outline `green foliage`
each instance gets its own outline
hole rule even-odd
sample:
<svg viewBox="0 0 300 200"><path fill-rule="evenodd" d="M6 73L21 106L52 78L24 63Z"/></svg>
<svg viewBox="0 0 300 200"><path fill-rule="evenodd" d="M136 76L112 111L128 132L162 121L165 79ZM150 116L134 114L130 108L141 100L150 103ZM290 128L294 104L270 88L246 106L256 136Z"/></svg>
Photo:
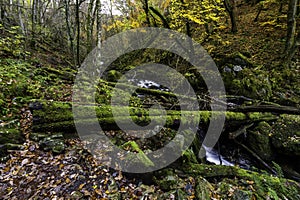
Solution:
<svg viewBox="0 0 300 200"><path fill-rule="evenodd" d="M300 73L298 73L298 69L292 69L286 68L281 70L275 69L277 70L273 69L270 78L271 84L272 86L274 91L276 91L276 96L274 96L274 100L279 103L285 105L299 105L300 101L299 97L300 91L299 83Z"/></svg>
<svg viewBox="0 0 300 200"><path fill-rule="evenodd" d="M101 104L108 104L108 105L110 104L110 100L112 96L112 92L111 88L107 85L103 83L102 83L96 88L97 92L95 94L95 99L96 103Z"/></svg>
<svg viewBox="0 0 300 200"><path fill-rule="evenodd" d="M272 161L272 163L276 172L278 177L280 178L284 178L284 175L282 169L279 164L275 163L277 162Z"/></svg>
<svg viewBox="0 0 300 200"><path fill-rule="evenodd" d="M42 98L45 99L59 99L63 98L67 95L69 95L65 90L64 86L59 78L57 78L57 75L49 73L45 68L37 68L28 62L25 62L21 60L11 59L4 59L0 61L0 89L1 93L0 96L0 100L1 114L6 115L12 112L18 112L18 108L23 105L26 101L33 98L38 99Z"/></svg>
<svg viewBox="0 0 300 200"><path fill-rule="evenodd" d="M1 23L0 26L0 32L2 36L0 38L0 56L9 56L19 58L29 55L29 51L28 53L25 49L25 38L20 32L20 27L18 26L13 26L8 29L6 29Z"/></svg>

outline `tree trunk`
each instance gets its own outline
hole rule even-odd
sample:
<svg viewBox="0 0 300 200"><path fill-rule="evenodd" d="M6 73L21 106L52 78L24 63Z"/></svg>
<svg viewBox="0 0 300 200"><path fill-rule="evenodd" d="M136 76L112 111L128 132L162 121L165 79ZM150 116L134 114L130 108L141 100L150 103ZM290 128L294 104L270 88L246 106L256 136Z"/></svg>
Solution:
<svg viewBox="0 0 300 200"><path fill-rule="evenodd" d="M97 33L96 37L97 35L96 42L97 48L100 49L101 45L102 29L101 13L101 4L100 0L96 0L96 8L95 6L96 19Z"/></svg>
<svg viewBox="0 0 300 200"><path fill-rule="evenodd" d="M79 68L80 62L80 24L79 9L80 5L79 0L76 0L76 17L77 33L77 38L76 53L76 64Z"/></svg>
<svg viewBox="0 0 300 200"><path fill-rule="evenodd" d="M70 12L69 7L70 0L66 0L64 1L65 3L65 17L67 28L67 32L70 45L70 50L71 50L70 52L74 58L75 58L74 42L74 40L71 29L70 23L69 10ZM75 60L77 59L73 59Z"/></svg>
<svg viewBox="0 0 300 200"><path fill-rule="evenodd" d="M87 43L87 53L88 53L92 50L93 44L93 31L94 21L93 14L94 0L90 0L90 3L88 5L87 20L86 25Z"/></svg>
<svg viewBox="0 0 300 200"><path fill-rule="evenodd" d="M296 38L296 28L297 24L296 20L297 8L298 0L290 0L289 2L287 20L287 35L285 49L285 62L289 64L295 53L295 49L297 45Z"/></svg>
<svg viewBox="0 0 300 200"><path fill-rule="evenodd" d="M20 0L17 0L18 12L19 21L21 29L22 29L22 33L25 37L26 30L25 32L25 28L22 17L22 12L20 2Z"/></svg>
<svg viewBox="0 0 300 200"><path fill-rule="evenodd" d="M146 21L149 27L151 26L151 24L149 16L149 7L148 0L144 0L143 3L143 8L145 12L146 17Z"/></svg>
<svg viewBox="0 0 300 200"><path fill-rule="evenodd" d="M140 126L144 126L153 121L157 124L162 124L162 114L160 110L152 109L149 117L149 109L133 107L124 107L118 106L114 107L116 110L117 116L113 115L111 106L107 105L96 106L94 105L78 105L66 102L55 102L46 101L42 102L33 102L29 104L33 114L33 132L57 132L76 133L72 109L72 106L76 107L76 120L79 125L86 128L87 131L93 131L93 127L101 125L102 130L118 130L119 128L115 121L116 119L124 126L130 127L129 122L133 121ZM191 127L196 127L198 122L200 121L202 125L208 124L212 115L211 111L167 110L166 113L166 120L165 127L175 128L181 125ZM253 115L248 113L255 111L251 109L244 112L226 112L225 116L228 123L239 124L250 121L252 122L275 120L276 116L269 113L260 113ZM215 117L223 115L223 113L215 111ZM95 113L95 117L91 116L91 113Z"/></svg>
<svg viewBox="0 0 300 200"><path fill-rule="evenodd" d="M35 47L35 37L36 27L37 15L36 11L37 13L37 7L36 3L37 5L36 1L38 0L32 0L31 16L31 37L32 35L31 40L31 46L34 47Z"/></svg>
<svg viewBox="0 0 300 200"><path fill-rule="evenodd" d="M5 9L4 2L3 1L5 0L0 0L0 23L3 24L4 23L5 15Z"/></svg>
<svg viewBox="0 0 300 200"><path fill-rule="evenodd" d="M226 10L229 14L231 22L231 31L232 33L236 33L237 31L236 14L236 0L224 0L224 5Z"/></svg>

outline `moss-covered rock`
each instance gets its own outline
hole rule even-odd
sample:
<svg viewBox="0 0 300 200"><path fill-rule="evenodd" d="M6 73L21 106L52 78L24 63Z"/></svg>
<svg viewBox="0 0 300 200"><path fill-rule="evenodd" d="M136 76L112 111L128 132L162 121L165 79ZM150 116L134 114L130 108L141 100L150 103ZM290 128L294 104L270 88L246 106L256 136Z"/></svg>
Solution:
<svg viewBox="0 0 300 200"><path fill-rule="evenodd" d="M185 180L179 177L178 175L173 169L169 168L165 168L156 172L154 177L153 179L156 184L164 191L165 191L163 195L162 194L161 199L190 199L190 196L192 196L192 194L190 190L191 188L192 190L193 186ZM170 197L174 197L175 198L170 198Z"/></svg>
<svg viewBox="0 0 300 200"><path fill-rule="evenodd" d="M254 182L248 181L248 183L244 180L240 181L236 179L230 179L226 178L217 184L216 185L216 195L221 199L243 200L250 200L255 198L253 194L254 192L254 188L250 185Z"/></svg>
<svg viewBox="0 0 300 200"><path fill-rule="evenodd" d="M183 162L194 163L198 163L198 161L196 155L192 149L188 149L184 151L182 157Z"/></svg>
<svg viewBox="0 0 300 200"><path fill-rule="evenodd" d="M40 147L44 150L47 151L52 151L54 153L62 153L64 151L65 147L63 136L62 134L56 134L48 137L46 137L39 142Z"/></svg>
<svg viewBox="0 0 300 200"><path fill-rule="evenodd" d="M251 131L248 131L248 134L247 141L252 150L254 150L262 159L271 161L274 156L274 153L271 147L271 143L269 135L270 135L271 130L271 126L266 122L260 122L257 127L253 128L255 129Z"/></svg>
<svg viewBox="0 0 300 200"><path fill-rule="evenodd" d="M210 199L211 196L214 189L212 185L204 178L200 176L196 177L195 178L195 195L197 199Z"/></svg>
<svg viewBox="0 0 300 200"><path fill-rule="evenodd" d="M296 156L295 159L299 159L300 157L300 116L292 115L281 115L281 117L272 127L271 135L272 133L271 139L272 143L276 149L278 153L290 156Z"/></svg>
<svg viewBox="0 0 300 200"><path fill-rule="evenodd" d="M167 191L169 190L176 189L178 186L180 181L183 181L181 180L180 180L176 174L171 174L173 175L166 175L162 177L160 178L162 179L156 180L156 182L162 189Z"/></svg>
<svg viewBox="0 0 300 200"><path fill-rule="evenodd" d="M149 167L155 166L154 165L154 163L149 159L147 155L143 152L135 141L129 141L122 145L123 148L128 149L134 152L136 152L136 154L131 154L127 155L126 160L130 166L134 166L135 164L135 163L140 166Z"/></svg>
<svg viewBox="0 0 300 200"><path fill-rule="evenodd" d="M106 80L112 82L117 82L120 78L122 75L122 73L118 71L114 70L111 70L107 73Z"/></svg>
<svg viewBox="0 0 300 200"><path fill-rule="evenodd" d="M244 69L234 74L230 72L225 72L222 74L226 90L229 94L245 96L251 98L256 99L269 100L273 94L272 88L269 76L269 74L262 70L258 68L254 70L255 69L244 68Z"/></svg>
<svg viewBox="0 0 300 200"><path fill-rule="evenodd" d="M216 196L221 199L233 199L234 194L236 196L235 198L242 196L246 198L251 197L248 199L260 199L262 200L268 198L270 199L278 197L277 199L300 199L300 187L298 183L294 181L278 177L275 177L269 174L250 171L242 169L238 167L215 165L193 164L187 166L183 166L183 170L188 174L194 176L192 177L202 176L205 178L223 178L221 182L215 186L217 190ZM234 178L226 178L228 177L236 177Z"/></svg>

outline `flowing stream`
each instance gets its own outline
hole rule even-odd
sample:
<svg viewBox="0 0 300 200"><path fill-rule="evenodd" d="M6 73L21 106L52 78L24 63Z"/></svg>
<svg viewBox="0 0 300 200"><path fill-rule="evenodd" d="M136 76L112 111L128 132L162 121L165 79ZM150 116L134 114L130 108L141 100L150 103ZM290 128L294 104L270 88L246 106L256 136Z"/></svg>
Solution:
<svg viewBox="0 0 300 200"><path fill-rule="evenodd" d="M234 163L233 163L228 160L222 155L219 154L218 150L215 150L217 149L207 147L202 144L202 146L205 150L205 156L207 161L209 162L217 165L234 166ZM145 80L131 79L128 81L139 87L144 88L151 89L155 89L163 91L170 91L169 89L155 82L150 80ZM243 166L244 162L243 163L244 159L238 160L241 161L241 166ZM140 97L142 97L145 95L143 94L139 94ZM239 164L240 162L235 162Z"/></svg>

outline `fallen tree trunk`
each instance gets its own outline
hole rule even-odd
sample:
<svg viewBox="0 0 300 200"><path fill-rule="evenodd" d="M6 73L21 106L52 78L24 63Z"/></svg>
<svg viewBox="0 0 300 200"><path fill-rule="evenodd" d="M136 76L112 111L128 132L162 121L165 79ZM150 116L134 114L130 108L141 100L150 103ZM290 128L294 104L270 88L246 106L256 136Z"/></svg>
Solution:
<svg viewBox="0 0 300 200"><path fill-rule="evenodd" d="M30 108L33 113L33 126L32 128L33 132L54 132L75 133L76 129L74 121L74 112L75 114L75 121L78 126L86 128L86 131L93 131L93 127L100 125L102 130L118 130L120 129L116 122L116 121L124 127L130 127L130 121L140 126L145 126L152 122L155 124L162 124L162 118L165 115L165 123L161 125L171 128L176 128L180 125L188 127L197 127L199 122L207 126L212 116L216 118L223 116L225 114L220 111L210 112L212 111L199 111L185 110L181 111L175 110L168 110L164 113L160 110L154 109L150 110L145 108L127 107L114 107L116 115L113 115L112 106L105 105L101 106L89 105L83 105L73 104L69 102L57 102L46 101L42 102L34 102L30 104ZM264 121L275 120L276 116L269 113L253 113L231 112L226 112L225 117L228 122L242 123L250 121L252 122L259 121ZM76 111L72 110L72 106L76 107Z"/></svg>
<svg viewBox="0 0 300 200"><path fill-rule="evenodd" d="M286 106L274 105L256 105L252 106L242 106L228 109L231 111L238 112L270 112L280 114L294 114L299 115L300 113L300 109L299 109L295 107Z"/></svg>
<svg viewBox="0 0 300 200"><path fill-rule="evenodd" d="M136 88L136 92L139 93L151 95L159 97L164 97L164 99L168 98L172 98L179 97L183 99L195 101L197 101L202 105L201 107L209 106L212 102L221 106L227 106L229 111L246 113L244 112L270 112L280 114L294 114L299 115L300 113L300 109L296 107L288 106L283 106L269 102L264 102L267 104L262 104L246 106L242 105L242 106L235 105L237 106L231 107L230 104L229 104L222 100L215 99L211 99L211 98L206 96L202 97L198 96L197 99L192 97L181 95L175 95L175 94L171 92L161 91L156 89L142 88L138 87L128 84L122 83L118 83L118 85L117 89L121 90L124 89L132 88ZM107 82L102 80L101 83L102 84L106 85L112 89L116 86L116 83L112 82ZM168 102L163 102L165 107L169 107L176 108L180 107L179 105L172 103L168 106ZM247 101L253 101L255 100L249 99L245 97L240 97L236 96L235 98L245 98L242 100ZM150 105L144 105L142 106L148 107L152 106ZM171 99L166 99L169 100Z"/></svg>

